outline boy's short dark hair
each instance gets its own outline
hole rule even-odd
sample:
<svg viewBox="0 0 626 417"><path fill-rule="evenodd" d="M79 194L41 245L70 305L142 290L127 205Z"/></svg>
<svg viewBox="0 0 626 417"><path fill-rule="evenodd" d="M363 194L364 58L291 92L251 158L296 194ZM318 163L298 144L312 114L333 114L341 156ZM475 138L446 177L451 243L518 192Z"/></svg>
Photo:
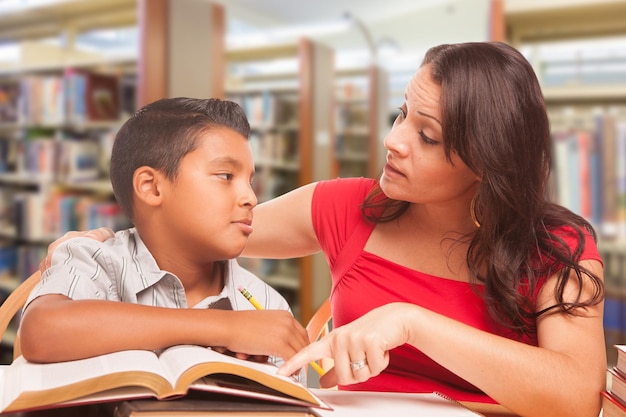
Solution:
<svg viewBox="0 0 626 417"><path fill-rule="evenodd" d="M110 177L116 199L129 219L133 220L133 189L132 180L135 170L142 166L148 166L159 170L170 180L175 179L180 162L184 156L196 148L196 139L207 131L222 127L232 129L248 139L250 132L249 123L243 110L237 103L213 98L209 99L199 99L181 97L158 100L139 109L120 129L116 136L111 156Z"/></svg>

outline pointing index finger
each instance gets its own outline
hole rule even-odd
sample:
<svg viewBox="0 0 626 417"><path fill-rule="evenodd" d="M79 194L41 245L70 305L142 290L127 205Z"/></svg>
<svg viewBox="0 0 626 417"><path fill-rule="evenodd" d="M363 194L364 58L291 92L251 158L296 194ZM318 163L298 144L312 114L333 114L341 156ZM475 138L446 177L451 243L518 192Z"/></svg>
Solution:
<svg viewBox="0 0 626 417"><path fill-rule="evenodd" d="M328 343L324 340L320 340L305 347L284 363L277 372L280 375L288 376L299 370L310 362L323 358L330 357L330 351Z"/></svg>

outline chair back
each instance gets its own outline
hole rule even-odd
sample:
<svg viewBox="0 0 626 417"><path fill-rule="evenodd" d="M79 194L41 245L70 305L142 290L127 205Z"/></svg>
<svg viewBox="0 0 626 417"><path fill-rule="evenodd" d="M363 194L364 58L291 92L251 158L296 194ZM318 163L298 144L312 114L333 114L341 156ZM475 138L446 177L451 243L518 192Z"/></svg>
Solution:
<svg viewBox="0 0 626 417"><path fill-rule="evenodd" d="M41 275L40 271L37 271L19 285L7 298L0 306L0 336L3 337L9 325L13 319L23 307L29 295L33 289L41 279ZM20 356L21 352L18 335L16 337L14 342L13 357L14 359Z"/></svg>
<svg viewBox="0 0 626 417"><path fill-rule="evenodd" d="M322 338L332 330L332 316L330 300L326 299L318 309L308 323L306 329L310 342L314 342ZM324 371L327 371L334 366L334 361L330 358L322 358L317 362Z"/></svg>

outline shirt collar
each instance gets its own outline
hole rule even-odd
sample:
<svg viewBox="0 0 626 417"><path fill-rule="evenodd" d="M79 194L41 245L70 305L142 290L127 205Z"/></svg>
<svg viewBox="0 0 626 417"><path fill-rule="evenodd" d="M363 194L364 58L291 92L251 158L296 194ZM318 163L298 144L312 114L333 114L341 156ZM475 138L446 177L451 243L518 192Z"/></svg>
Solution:
<svg viewBox="0 0 626 417"><path fill-rule="evenodd" d="M157 283L166 277L170 277L174 279L176 283L182 287L182 284L176 275L168 271L160 269L153 256L150 252L141 238L135 227L130 230L130 238L134 239L136 248L136 256L145 270L139 272L142 276L147 288ZM232 303L229 298L229 294L234 294L233 265L234 260L229 260L224 263L224 286L218 295L210 296L198 303L192 308L213 308L227 310L232 310Z"/></svg>

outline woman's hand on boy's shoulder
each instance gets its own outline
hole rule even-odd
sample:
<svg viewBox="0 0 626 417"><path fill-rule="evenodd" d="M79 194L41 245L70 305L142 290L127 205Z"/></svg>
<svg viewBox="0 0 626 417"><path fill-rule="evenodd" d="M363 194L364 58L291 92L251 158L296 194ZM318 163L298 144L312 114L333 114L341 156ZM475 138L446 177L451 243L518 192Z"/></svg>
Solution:
<svg viewBox="0 0 626 417"><path fill-rule="evenodd" d="M84 231L67 231L64 235L57 239L48 246L48 251L46 257L39 263L39 269L42 274L50 267L53 253L56 248L62 243L70 239L78 237L85 237L94 239L103 242L108 239L114 237L115 233L112 229L105 227L100 227L100 228Z"/></svg>

